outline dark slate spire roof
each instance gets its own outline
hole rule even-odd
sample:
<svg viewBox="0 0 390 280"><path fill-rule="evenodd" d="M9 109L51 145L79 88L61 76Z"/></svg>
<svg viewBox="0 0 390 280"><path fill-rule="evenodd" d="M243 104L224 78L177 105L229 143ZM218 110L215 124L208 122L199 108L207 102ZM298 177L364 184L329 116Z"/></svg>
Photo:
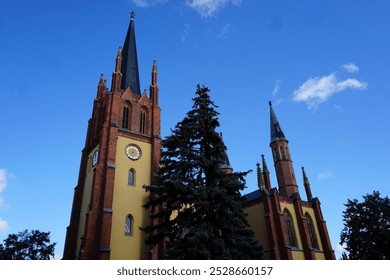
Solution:
<svg viewBox="0 0 390 280"><path fill-rule="evenodd" d="M126 89L130 86L133 93L140 94L140 86L138 64L135 34L134 23L134 19L135 13L131 11L131 17L129 26L127 34L125 40L122 52L122 62L121 66L122 80L121 88Z"/></svg>
<svg viewBox="0 0 390 280"><path fill-rule="evenodd" d="M275 113L272 107L272 105L271 101L269 101L270 111L270 119L271 137L271 142L273 142L279 140L287 140L285 137Z"/></svg>
<svg viewBox="0 0 390 280"><path fill-rule="evenodd" d="M231 167L227 152L227 149L225 145L224 155L223 156L223 161L219 166L220 169L232 169L232 167ZM222 133L220 133L220 135L222 142L224 142L222 137Z"/></svg>

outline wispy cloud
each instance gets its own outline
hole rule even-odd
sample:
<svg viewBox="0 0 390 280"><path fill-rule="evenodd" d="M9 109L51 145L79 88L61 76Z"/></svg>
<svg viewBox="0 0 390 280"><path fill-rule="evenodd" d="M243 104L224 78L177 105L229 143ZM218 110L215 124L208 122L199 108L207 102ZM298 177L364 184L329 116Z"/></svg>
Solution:
<svg viewBox="0 0 390 280"><path fill-rule="evenodd" d="M3 233L7 231L8 229L8 222L4 220L1 218L0 219L0 233Z"/></svg>
<svg viewBox="0 0 390 280"><path fill-rule="evenodd" d="M205 18L213 16L221 9L228 5L229 4L231 4L235 6L239 6L241 4L241 0L187 0L187 5L196 11L203 17Z"/></svg>
<svg viewBox="0 0 390 280"><path fill-rule="evenodd" d="M321 172L318 176L319 181L320 180L324 180L334 177L334 174L330 171L325 171Z"/></svg>
<svg viewBox="0 0 390 280"><path fill-rule="evenodd" d="M310 78L299 87L293 94L293 100L297 102L302 102L306 103L309 109L314 109L321 103L328 100L332 96L337 93L349 89L355 89L362 90L367 88L367 83L358 80L353 78L341 79L339 72L334 72L329 75L318 77ZM347 72L351 73L351 71L357 72L357 66L353 64L348 66L350 70ZM347 69L347 66L343 65L342 68Z"/></svg>
<svg viewBox="0 0 390 280"><path fill-rule="evenodd" d="M186 24L183 31L181 38L181 42L184 43L186 43L189 35L190 29L190 25L188 24Z"/></svg>
<svg viewBox="0 0 390 280"><path fill-rule="evenodd" d="M216 36L217 38L226 40L227 39L228 39L230 34L234 31L234 29L230 23L226 23L228 24L225 24L223 28L221 30Z"/></svg>
<svg viewBox="0 0 390 280"><path fill-rule="evenodd" d="M4 203L4 200L1 194L5 189L7 186L7 173L5 169L0 169L0 205L1 207Z"/></svg>
<svg viewBox="0 0 390 280"><path fill-rule="evenodd" d="M280 89L281 80L277 80L274 85L274 88L272 92L272 95L275 96L277 95Z"/></svg>
<svg viewBox="0 0 390 280"><path fill-rule="evenodd" d="M7 173L6 169L0 169L0 207L4 204L4 200L1 194L3 192L7 186ZM4 220L0 217L0 233L6 232L8 229L8 222Z"/></svg>
<svg viewBox="0 0 390 280"><path fill-rule="evenodd" d="M359 67L357 66L353 63L347 63L349 64L345 64L341 66L341 68L350 73L354 73L359 71Z"/></svg>
<svg viewBox="0 0 390 280"><path fill-rule="evenodd" d="M0 169L0 194L5 189L7 185L6 170L4 169Z"/></svg>
<svg viewBox="0 0 390 280"><path fill-rule="evenodd" d="M138 7L141 8L146 8L158 5L159 4L163 4L167 2L169 0L132 0L130 1Z"/></svg>

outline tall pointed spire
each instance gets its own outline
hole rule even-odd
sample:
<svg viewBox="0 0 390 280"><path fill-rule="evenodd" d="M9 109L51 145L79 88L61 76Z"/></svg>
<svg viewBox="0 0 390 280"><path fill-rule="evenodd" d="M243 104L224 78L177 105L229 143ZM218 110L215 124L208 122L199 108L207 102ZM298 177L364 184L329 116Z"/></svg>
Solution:
<svg viewBox="0 0 390 280"><path fill-rule="evenodd" d="M272 103L269 101L270 109L270 121L271 139L270 146L273 154L274 164L278 182L280 195L285 197L289 197L294 194L298 192L298 188L295 177L291 158L288 146L288 141L285 137L275 113L272 107Z"/></svg>
<svg viewBox="0 0 390 280"><path fill-rule="evenodd" d="M271 138L271 142L279 140L287 140L285 137L275 113L272 107L272 103L273 102L269 101L270 111L270 120Z"/></svg>
<svg viewBox="0 0 390 280"><path fill-rule="evenodd" d="M121 88L126 90L129 86L132 92L137 94L141 93L140 89L140 85L138 63L136 45L135 33L134 22L135 13L131 11L131 16L128 31L125 40L122 52L122 58L121 69L122 77Z"/></svg>
<svg viewBox="0 0 390 280"><path fill-rule="evenodd" d="M220 170L221 170L227 173L227 174L231 174L233 172L233 168L231 167L227 152L227 147L225 146L224 154L223 157L223 161L219 166ZM220 137L223 144L224 142L222 137L222 133L220 133Z"/></svg>

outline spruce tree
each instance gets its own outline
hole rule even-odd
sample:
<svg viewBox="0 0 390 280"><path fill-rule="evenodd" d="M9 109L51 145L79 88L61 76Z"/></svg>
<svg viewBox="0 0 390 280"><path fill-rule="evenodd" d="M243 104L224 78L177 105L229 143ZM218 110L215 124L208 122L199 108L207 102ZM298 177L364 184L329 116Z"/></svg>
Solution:
<svg viewBox="0 0 390 280"><path fill-rule="evenodd" d="M154 245L164 243L164 254L166 259L260 259L262 255L262 247L255 237L247 222L246 217L241 206L242 198L240 191L245 188L245 175L249 172L226 172L221 168L226 162L226 149L221 136L216 130L219 126L217 107L210 98L209 89L198 85L192 109L163 142L160 178L160 184L146 187L151 194L150 198L145 207L151 210L151 217L154 223L144 229L148 234L147 244Z"/></svg>

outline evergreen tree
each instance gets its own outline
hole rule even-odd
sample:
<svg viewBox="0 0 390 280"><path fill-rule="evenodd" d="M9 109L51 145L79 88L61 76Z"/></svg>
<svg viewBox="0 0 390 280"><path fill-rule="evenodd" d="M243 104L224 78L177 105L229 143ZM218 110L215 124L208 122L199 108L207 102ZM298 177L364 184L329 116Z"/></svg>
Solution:
<svg viewBox="0 0 390 280"><path fill-rule="evenodd" d="M220 169L226 162L226 148L220 135L216 130L219 125L217 107L209 97L209 89L198 85L193 106L184 119L177 124L171 135L164 140L161 163L161 177L160 184L146 187L151 193L150 199L145 207L151 210L151 218L157 222L143 229L150 234L146 243L153 245L164 242L165 254L166 259L260 259L262 255L262 247L255 237L247 222L246 217L241 206L242 198L240 191L245 188L245 175L249 172L226 172Z"/></svg>
<svg viewBox="0 0 390 280"><path fill-rule="evenodd" d="M42 232L38 230L33 230L29 231L25 230L16 234L11 234L3 241L4 245L0 243L0 260L48 260L52 257L54 257L54 251L56 243L50 243L50 232Z"/></svg>
<svg viewBox="0 0 390 280"><path fill-rule="evenodd" d="M363 195L364 201L359 203L357 199L350 200L345 204L346 209L343 213L344 228L343 229L340 236L341 241L340 242L341 245L346 244L346 251L350 254L342 257L352 260L377 260L390 259L390 201L388 197L382 198L377 190L372 194Z"/></svg>

